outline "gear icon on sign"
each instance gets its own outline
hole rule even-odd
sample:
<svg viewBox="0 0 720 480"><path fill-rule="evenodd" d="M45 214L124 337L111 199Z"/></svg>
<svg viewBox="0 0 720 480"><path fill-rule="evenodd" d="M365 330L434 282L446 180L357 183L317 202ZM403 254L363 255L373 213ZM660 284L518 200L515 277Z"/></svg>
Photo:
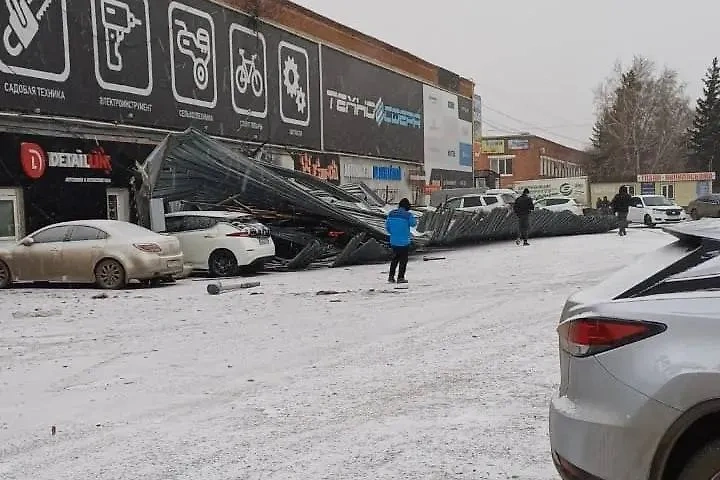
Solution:
<svg viewBox="0 0 720 480"><path fill-rule="evenodd" d="M287 94L292 98L296 98L299 92L302 93L297 63L292 57L288 56L284 63L283 76L283 81Z"/></svg>
<svg viewBox="0 0 720 480"><path fill-rule="evenodd" d="M305 109L307 105L305 92L300 89L298 89L297 95L295 100L296 102L298 112L303 113L305 112Z"/></svg>

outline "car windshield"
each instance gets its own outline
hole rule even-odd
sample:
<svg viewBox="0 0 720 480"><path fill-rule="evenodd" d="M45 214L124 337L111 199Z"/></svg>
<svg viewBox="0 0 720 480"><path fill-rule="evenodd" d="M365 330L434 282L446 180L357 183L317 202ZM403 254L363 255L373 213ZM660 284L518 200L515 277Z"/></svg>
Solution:
<svg viewBox="0 0 720 480"><path fill-rule="evenodd" d="M656 196L650 196L644 197L645 204L648 206L672 206L676 204L673 201L663 196L658 195Z"/></svg>

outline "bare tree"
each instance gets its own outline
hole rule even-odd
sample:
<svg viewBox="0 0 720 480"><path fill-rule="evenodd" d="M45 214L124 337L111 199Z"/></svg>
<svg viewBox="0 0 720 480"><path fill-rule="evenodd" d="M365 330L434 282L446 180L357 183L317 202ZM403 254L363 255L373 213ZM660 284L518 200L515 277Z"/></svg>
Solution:
<svg viewBox="0 0 720 480"><path fill-rule="evenodd" d="M595 91L596 122L592 140L593 144L594 161L590 171L598 176L612 176L627 178L642 173L679 171L687 165L687 129L692 123L693 116L689 98L685 93L685 85L679 81L676 71L666 68L658 73L654 63L643 57L636 56L627 70L620 62L616 63L613 72Z"/></svg>

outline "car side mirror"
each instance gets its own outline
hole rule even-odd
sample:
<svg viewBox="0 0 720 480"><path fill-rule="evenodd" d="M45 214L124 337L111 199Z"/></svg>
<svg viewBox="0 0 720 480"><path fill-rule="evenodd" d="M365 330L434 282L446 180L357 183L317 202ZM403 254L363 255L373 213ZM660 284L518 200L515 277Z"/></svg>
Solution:
<svg viewBox="0 0 720 480"><path fill-rule="evenodd" d="M21 245L28 247L32 246L34 244L34 240L30 237L27 237L21 241Z"/></svg>

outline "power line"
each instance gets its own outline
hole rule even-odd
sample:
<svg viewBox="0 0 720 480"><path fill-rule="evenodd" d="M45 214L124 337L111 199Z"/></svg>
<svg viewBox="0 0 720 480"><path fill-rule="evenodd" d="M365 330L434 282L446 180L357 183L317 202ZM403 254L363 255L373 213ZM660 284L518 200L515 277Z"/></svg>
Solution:
<svg viewBox="0 0 720 480"><path fill-rule="evenodd" d="M482 103L482 108L500 115L520 124L525 125L530 128L561 138L569 140L580 143L587 143L587 140L580 140L576 138L565 135L540 127L536 125L519 119L497 109L491 107L485 102Z"/></svg>

